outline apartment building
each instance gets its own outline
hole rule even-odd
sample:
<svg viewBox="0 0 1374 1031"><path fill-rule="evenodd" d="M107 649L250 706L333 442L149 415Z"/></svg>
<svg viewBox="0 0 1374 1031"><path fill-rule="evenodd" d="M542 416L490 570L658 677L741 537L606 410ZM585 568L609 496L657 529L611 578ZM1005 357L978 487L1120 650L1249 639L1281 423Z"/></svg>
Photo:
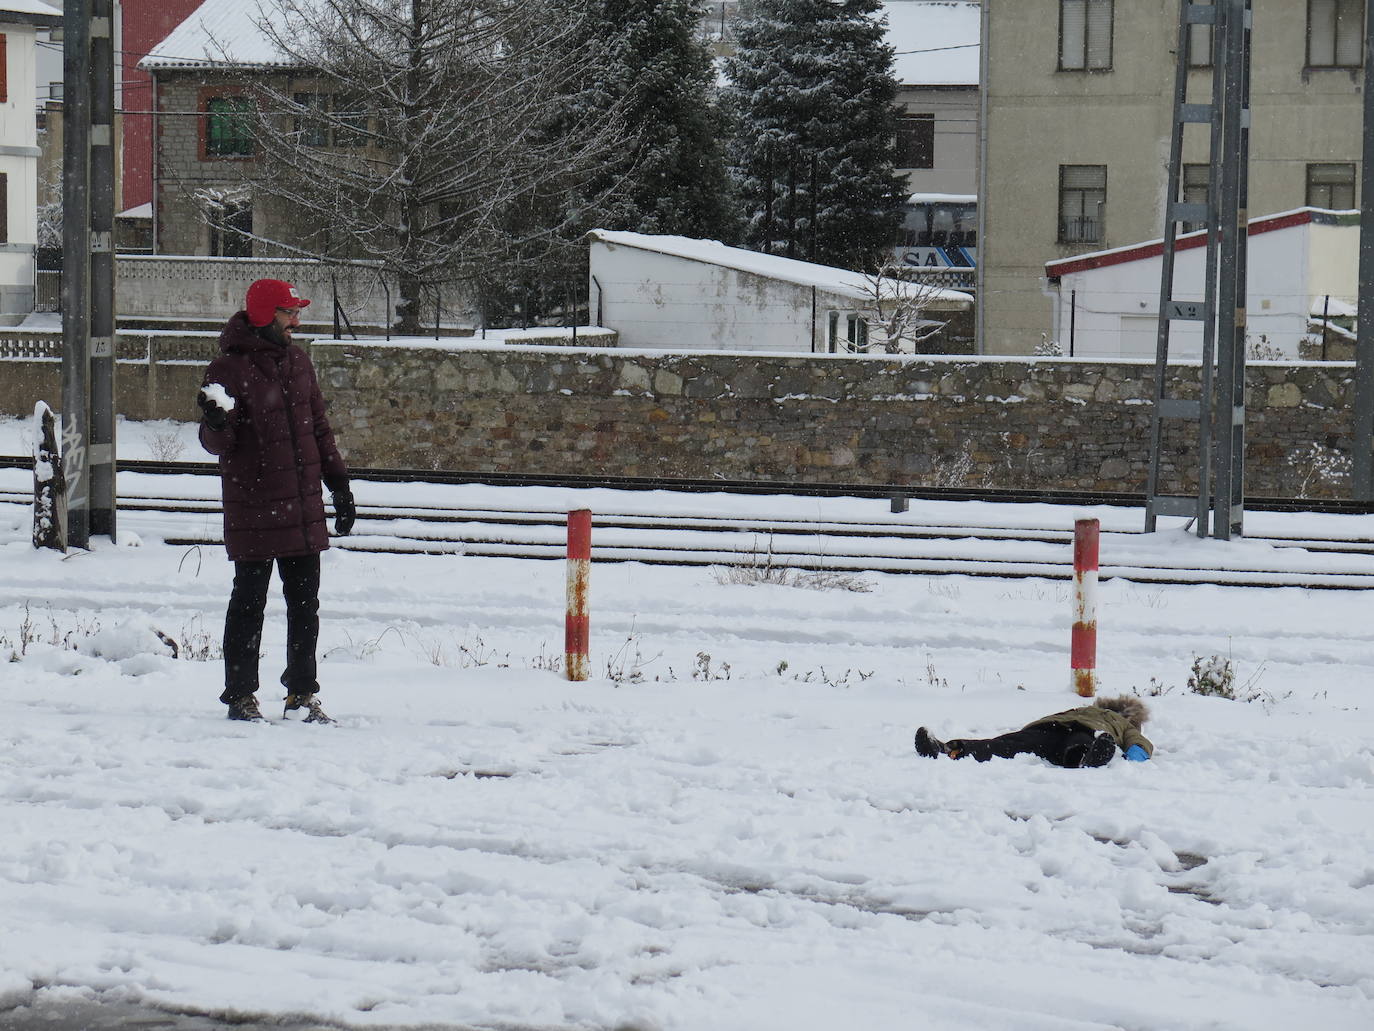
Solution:
<svg viewBox="0 0 1374 1031"><path fill-rule="evenodd" d="M1027 354L1053 335L1053 302L1047 291L1045 263L1158 238L1163 233L1180 0L983 0L984 112L985 141L980 171L980 347L987 354ZM1346 210L1358 204L1362 117L1364 0L1253 0L1249 214L1254 217L1304 206ZM1185 135L1183 199L1203 200L1212 171L1206 163L1206 131L1192 128ZM1196 26L1189 99L1206 99L1211 81L1206 27Z"/></svg>

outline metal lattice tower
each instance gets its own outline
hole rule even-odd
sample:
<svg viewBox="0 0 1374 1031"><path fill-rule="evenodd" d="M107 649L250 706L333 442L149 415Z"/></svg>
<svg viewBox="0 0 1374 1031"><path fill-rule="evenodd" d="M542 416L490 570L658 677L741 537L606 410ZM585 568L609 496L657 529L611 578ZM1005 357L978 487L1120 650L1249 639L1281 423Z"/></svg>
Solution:
<svg viewBox="0 0 1374 1031"><path fill-rule="evenodd" d="M1209 534L1225 540L1243 533L1245 342L1251 13L1251 0L1181 0L1163 250L1149 477L1146 492L1146 532L1155 531L1158 515L1192 516L1200 538ZM1198 457L1197 496L1160 493L1165 420L1194 423ZM1170 327L1177 321L1201 322L1203 342L1198 399L1182 398L1170 389L1176 376L1169 367ZM1206 203L1185 203L1179 199L1186 126L1207 126L1209 177ZM1175 283L1175 243L1182 223L1200 224L1208 230L1203 282L1188 289ZM1188 91L1195 27L1211 26L1211 102L1190 103ZM1194 299L1176 300L1175 290Z"/></svg>

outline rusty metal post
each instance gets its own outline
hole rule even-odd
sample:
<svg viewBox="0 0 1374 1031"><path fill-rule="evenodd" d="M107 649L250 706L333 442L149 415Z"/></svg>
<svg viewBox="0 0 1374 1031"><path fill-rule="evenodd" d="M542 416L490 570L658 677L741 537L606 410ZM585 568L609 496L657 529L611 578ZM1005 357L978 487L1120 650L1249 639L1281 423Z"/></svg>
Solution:
<svg viewBox="0 0 1374 1031"><path fill-rule="evenodd" d="M567 679L571 681L586 681L589 675L589 617L588 604L590 565L591 511L586 509L569 511L567 521L567 606L565 636L565 658Z"/></svg>
<svg viewBox="0 0 1374 1031"><path fill-rule="evenodd" d="M1100 522L1096 519L1080 519L1075 521L1074 550L1074 615L1071 640L1071 686L1078 696L1089 698L1096 694L1097 591L1098 580Z"/></svg>

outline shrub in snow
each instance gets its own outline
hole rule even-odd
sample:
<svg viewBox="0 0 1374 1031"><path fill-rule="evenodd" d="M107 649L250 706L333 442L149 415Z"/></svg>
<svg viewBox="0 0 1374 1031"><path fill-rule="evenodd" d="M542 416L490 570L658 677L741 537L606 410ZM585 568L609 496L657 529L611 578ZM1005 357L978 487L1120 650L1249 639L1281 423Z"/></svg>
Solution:
<svg viewBox="0 0 1374 1031"><path fill-rule="evenodd" d="M1234 670L1230 659L1214 655L1208 658L1195 655L1187 683L1188 690L1192 693L1205 696L1235 700Z"/></svg>

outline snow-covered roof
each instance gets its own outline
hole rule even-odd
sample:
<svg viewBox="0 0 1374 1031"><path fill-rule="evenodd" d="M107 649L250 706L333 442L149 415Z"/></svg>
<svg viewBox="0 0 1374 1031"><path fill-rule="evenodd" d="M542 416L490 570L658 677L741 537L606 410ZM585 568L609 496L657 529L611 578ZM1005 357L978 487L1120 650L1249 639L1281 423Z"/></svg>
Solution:
<svg viewBox="0 0 1374 1031"><path fill-rule="evenodd" d="M263 0L207 0L189 15L138 63L142 69L174 68L203 68L229 65L254 67L283 67L296 63L280 52L258 25L270 11L264 11Z"/></svg>
<svg viewBox="0 0 1374 1031"><path fill-rule="evenodd" d="M975 86L979 83L980 25L981 4L975 0L890 0L883 5L887 20L886 42L896 50L893 73L898 83L907 86Z"/></svg>
<svg viewBox="0 0 1374 1031"><path fill-rule="evenodd" d="M15 22L55 27L63 19L63 10L59 7L46 3L41 0L0 0L0 22Z"/></svg>
<svg viewBox="0 0 1374 1031"><path fill-rule="evenodd" d="M872 295L871 279L859 272L727 246L720 242L675 236L642 234L598 229L586 234L589 240L630 247L746 272L786 282L815 287L841 296L864 299ZM972 296L959 291L940 289L922 292L933 299L955 303L972 302Z"/></svg>
<svg viewBox="0 0 1374 1031"><path fill-rule="evenodd" d="M1125 246L1092 252L1047 262L1045 266L1047 276L1053 278L1084 271L1158 257L1163 251L1163 238L1159 238ZM1283 212L1250 218L1247 235L1252 236L1308 224L1359 226L1359 210L1332 210L1309 207L1303 207ZM1176 237L1175 252L1207 245L1207 230L1196 230Z"/></svg>
<svg viewBox="0 0 1374 1031"><path fill-rule="evenodd" d="M151 201L131 207L119 213L116 217L124 219L151 219L153 214Z"/></svg>

